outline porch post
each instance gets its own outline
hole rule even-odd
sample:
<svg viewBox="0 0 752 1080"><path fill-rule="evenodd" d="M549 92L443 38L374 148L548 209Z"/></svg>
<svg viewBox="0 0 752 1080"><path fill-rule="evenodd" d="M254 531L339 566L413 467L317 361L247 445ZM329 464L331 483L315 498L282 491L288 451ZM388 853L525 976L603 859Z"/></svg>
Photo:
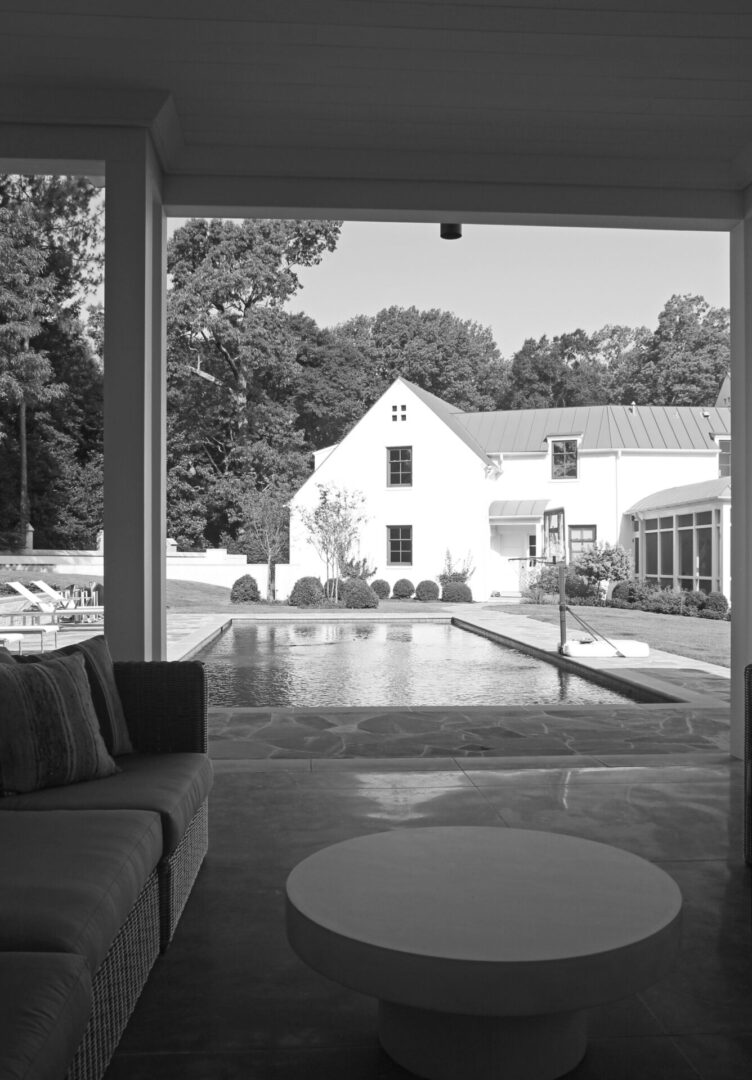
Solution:
<svg viewBox="0 0 752 1080"><path fill-rule="evenodd" d="M752 220L749 210L744 219L732 229L730 250L731 260L730 299L731 321L731 377L732 489L731 571L733 606L731 628L731 749L733 756L744 758L744 695L743 668L752 661L752 463L750 459L752 452Z"/></svg>
<svg viewBox="0 0 752 1080"><path fill-rule="evenodd" d="M165 432L166 389L165 382L165 245L166 227L161 195L162 175L148 133L136 130L124 133L122 151L107 159L105 200L104 532L105 626L110 649L116 659L163 659L166 654L165 600Z"/></svg>

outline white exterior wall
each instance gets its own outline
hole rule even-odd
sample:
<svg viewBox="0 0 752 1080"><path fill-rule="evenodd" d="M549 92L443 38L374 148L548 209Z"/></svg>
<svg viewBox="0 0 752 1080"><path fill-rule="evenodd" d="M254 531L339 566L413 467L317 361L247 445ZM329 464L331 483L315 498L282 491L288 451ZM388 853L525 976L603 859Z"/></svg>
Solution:
<svg viewBox="0 0 752 1080"><path fill-rule="evenodd" d="M474 548L484 555L488 545L488 508L482 496L485 489L484 462L437 417L412 391L398 383L388 391L321 464L293 499L291 527L291 575L294 580L306 573L325 579L326 568L310 543L296 509L316 506L319 496L318 484L362 491L368 520L362 528L358 556L377 568L377 576L393 584L400 578L409 578L416 586L421 579L435 579L443 568L447 548L459 562ZM413 447L413 483L411 487L388 487L387 482L387 448L407 445ZM391 525L411 525L413 529L413 565L388 565L387 560L387 527ZM407 405L407 420L392 421L392 405Z"/></svg>
<svg viewBox="0 0 752 1080"><path fill-rule="evenodd" d="M578 457L578 479L552 480L550 454L504 455L502 476L487 483L486 513L492 500L513 500L548 499L548 509L564 508L567 532L571 526L595 526L598 541L630 547L632 537L631 523L623 517L631 505L652 492L665 488L716 478L718 470L718 458L715 452L610 451L582 451ZM538 532L540 553L540 524L517 525L510 520L494 524L494 530L504 536L505 532L518 540L517 558L527 554L525 546L529 533ZM488 591L509 591L513 575L491 556L483 585ZM502 539L500 547L505 554L510 554L510 547ZM484 598L479 590L477 599Z"/></svg>
<svg viewBox="0 0 752 1080"><path fill-rule="evenodd" d="M471 449L425 403L399 381L369 411L338 446L319 455L317 469L294 498L291 526L291 564L277 569L277 597L286 597L298 577L309 574L325 579L326 568L308 539L295 508L316 506L321 484L363 492L368 520L362 529L358 557L364 557L390 585L404 576L415 584L426 578L435 580L443 568L447 548L457 564L469 557L476 569L470 581L475 600L487 599L495 590L503 594L518 591L521 560L528 555L528 537L535 532L542 555L542 522L528 519L489 521L489 507L496 500L548 500L547 509L564 508L566 527L581 525L596 526L598 540L630 547L632 540L631 522L623 516L632 504L657 490L714 478L718 475L718 451L581 451L578 456L578 479L551 479L551 454L504 454L501 475L488 477L482 458ZM387 486L387 447L411 446L413 450L413 483L411 487ZM387 564L387 528L390 524L413 526L413 565ZM400 416L402 404L407 406L407 420L392 421L392 405Z"/></svg>

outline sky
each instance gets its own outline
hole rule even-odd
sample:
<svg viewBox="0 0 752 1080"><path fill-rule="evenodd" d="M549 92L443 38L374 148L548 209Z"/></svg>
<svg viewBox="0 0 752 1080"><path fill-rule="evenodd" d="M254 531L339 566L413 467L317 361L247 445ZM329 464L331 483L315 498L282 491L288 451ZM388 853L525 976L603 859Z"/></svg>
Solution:
<svg viewBox="0 0 752 1080"><path fill-rule="evenodd" d="M373 314L390 305L442 308L491 328L502 355L510 357L528 337L552 336L580 328L589 333L607 324L655 327L660 310L672 294L702 295L713 306L729 306L728 234L724 233L513 226L465 225L461 240L441 241L438 225L345 222L336 251L327 254L318 266L297 271L303 286L287 306L290 311L304 311L322 327L332 326L357 314Z"/></svg>

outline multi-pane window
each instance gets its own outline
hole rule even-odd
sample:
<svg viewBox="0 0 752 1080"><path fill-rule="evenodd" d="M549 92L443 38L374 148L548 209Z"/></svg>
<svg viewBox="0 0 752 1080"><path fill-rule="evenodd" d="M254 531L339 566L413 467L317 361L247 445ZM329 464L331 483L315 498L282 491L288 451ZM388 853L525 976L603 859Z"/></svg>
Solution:
<svg viewBox="0 0 752 1080"><path fill-rule="evenodd" d="M406 405L401 405L398 412L398 406L394 405L392 407L392 421L397 423L398 419L405 422L407 418L406 413Z"/></svg>
<svg viewBox="0 0 752 1080"><path fill-rule="evenodd" d="M645 580L664 588L678 587L685 590L698 589L707 592L719 587L714 572L713 537L713 514L720 520L720 511L702 511L645 519L644 524L644 570ZM635 551L635 572L640 573L639 557L640 545L636 536ZM716 527L719 534L719 525L716 521Z"/></svg>
<svg viewBox="0 0 752 1080"><path fill-rule="evenodd" d="M578 463L577 440L552 440L552 479L576 479L578 474Z"/></svg>
<svg viewBox="0 0 752 1080"><path fill-rule="evenodd" d="M412 526L400 525L400 526L387 526L387 563L391 565L399 564L406 565L411 565L413 555Z"/></svg>
<svg viewBox="0 0 752 1080"><path fill-rule="evenodd" d="M719 454L719 477L730 477L731 473L731 438L718 438Z"/></svg>
<svg viewBox="0 0 752 1080"><path fill-rule="evenodd" d="M387 448L387 486L410 486L412 482L412 447L408 446Z"/></svg>
<svg viewBox="0 0 752 1080"><path fill-rule="evenodd" d="M665 517L645 519L645 580L664 588L672 588L674 584L674 516L663 516Z"/></svg>
<svg viewBox="0 0 752 1080"><path fill-rule="evenodd" d="M578 555L590 549L596 541L597 537L597 527L594 525L574 525L569 528L569 538L570 560L574 560Z"/></svg>

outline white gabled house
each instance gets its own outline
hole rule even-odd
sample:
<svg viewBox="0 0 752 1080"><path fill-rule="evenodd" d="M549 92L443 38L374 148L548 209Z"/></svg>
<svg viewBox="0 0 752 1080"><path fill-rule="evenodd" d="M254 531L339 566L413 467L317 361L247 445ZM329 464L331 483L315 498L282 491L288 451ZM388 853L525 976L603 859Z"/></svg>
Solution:
<svg viewBox="0 0 752 1080"><path fill-rule="evenodd" d="M314 471L292 500L289 587L303 573L323 577L324 569L297 511L317 504L320 484L363 492L368 519L361 530L358 557L365 557L386 581L437 579L448 551L457 563L470 557L476 570L470 582L476 600L496 595L518 597L533 557L572 558L598 540L632 548L639 576L669 586L729 592L730 434L728 407L600 406L467 413L399 377L338 445L317 452Z"/></svg>

